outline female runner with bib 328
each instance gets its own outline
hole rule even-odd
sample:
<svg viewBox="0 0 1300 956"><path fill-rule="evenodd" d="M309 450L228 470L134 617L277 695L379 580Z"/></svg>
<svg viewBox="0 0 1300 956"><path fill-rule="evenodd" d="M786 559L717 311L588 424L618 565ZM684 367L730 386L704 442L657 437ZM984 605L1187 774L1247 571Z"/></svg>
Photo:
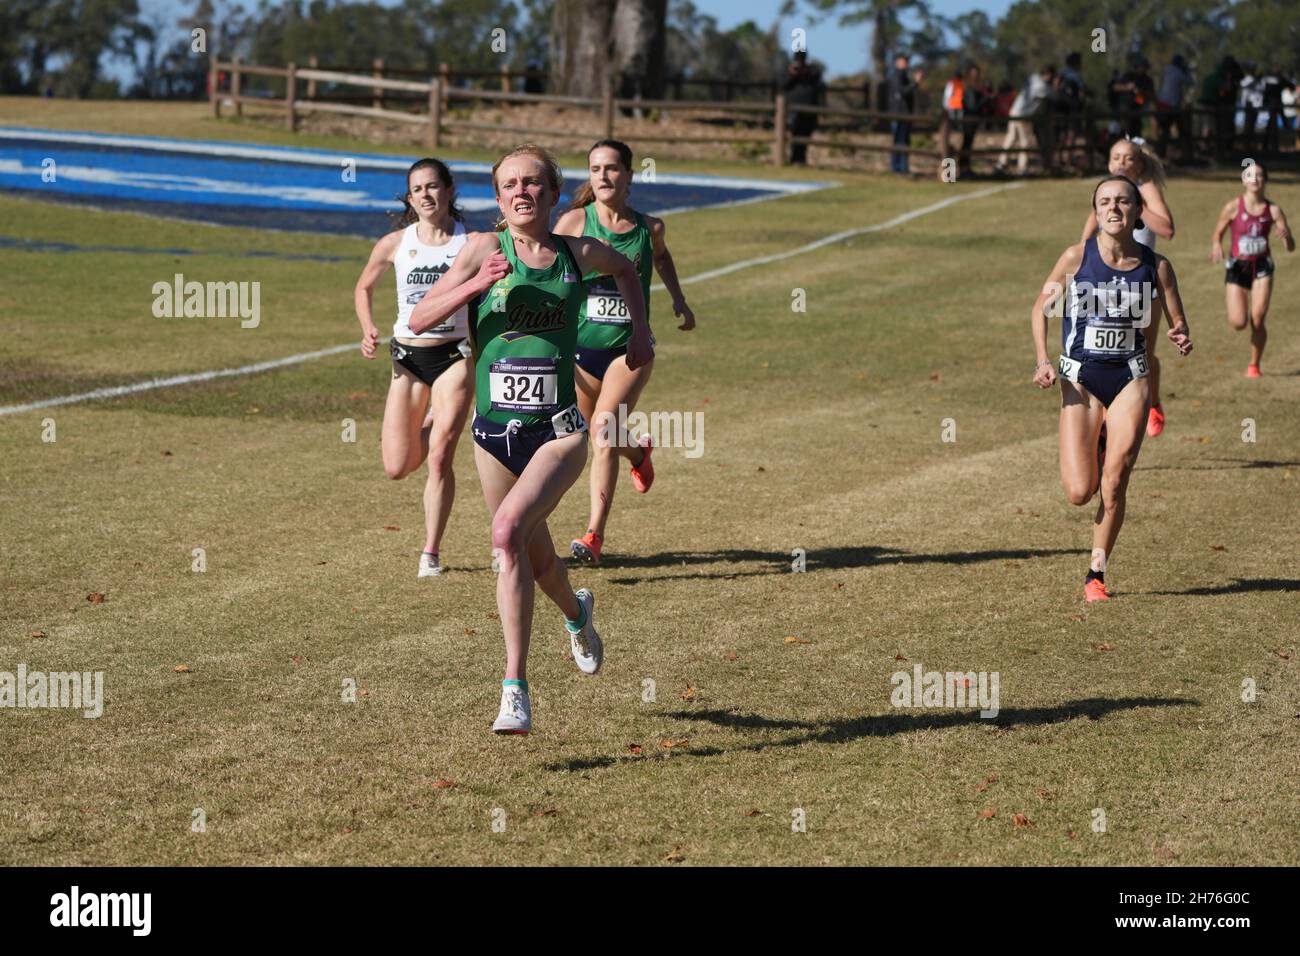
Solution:
<svg viewBox="0 0 1300 956"><path fill-rule="evenodd" d="M532 727L526 668L532 625L536 583L562 612L573 658L583 673L595 674L603 661L603 645L593 623L594 597L588 589L572 592L564 563L557 557L546 520L587 463L587 423L578 408L574 380L574 360L580 308L586 293L581 277L590 273L613 275L633 321L626 362L633 371L654 358L638 276L632 262L595 239L556 236L548 226L563 183L558 166L547 150L526 144L505 155L493 168L493 183L502 218L496 232L473 235L448 274L414 310L410 326L417 331L437 324L466 304L470 309L469 334L475 361L477 415L473 423L476 463L491 518L492 545L498 568L497 603L508 653L499 714L492 728L497 733L526 734Z"/></svg>
<svg viewBox="0 0 1300 956"><path fill-rule="evenodd" d="M632 412L652 372L653 362L631 370L625 358L631 327L627 304L613 281L603 276L584 276L590 280L581 313L575 375L580 409L595 428L590 484L590 511L586 534L572 542L571 551L576 559L598 565L618 475L619 456L629 459L634 486L639 493L648 492L654 480L651 437L645 435L629 448L616 425ZM634 261L648 312L652 268L658 271L672 300L674 314L683 319L679 329L687 332L695 327L695 317L685 301L671 254L666 246L664 221L635 211L627 202L633 175L633 153L627 145L614 139L595 142L588 154L589 181L578 190L570 209L558 219L555 230L557 234L594 237Z"/></svg>
<svg viewBox="0 0 1300 956"><path fill-rule="evenodd" d="M1142 442L1150 398L1145 337L1157 308L1162 308L1170 325L1168 338L1183 356L1192 348L1174 271L1168 260L1133 239L1144 203L1137 185L1124 176L1108 176L1094 190L1093 208L1098 224L1098 235L1064 250L1033 307L1031 326L1038 362L1032 381L1041 388L1050 388L1058 376L1046 349L1047 306L1064 295L1063 348L1059 361L1062 397L1059 425L1060 474L1071 504L1086 505L1100 489L1101 500L1094 522L1091 560L1084 587L1087 602L1109 599L1103 576L1124 519L1128 483Z"/></svg>
<svg viewBox="0 0 1300 956"><path fill-rule="evenodd" d="M457 310L441 324L417 334L407 325L414 307L449 269L467 241L450 171L440 160L425 158L410 166L400 228L378 240L354 290L355 311L363 329L362 353L368 360L376 357L379 332L372 319L372 291L391 264L396 270L398 313L390 343L392 374L383 420L381 446L385 472L390 479L403 479L427 460L428 476L424 492L426 538L417 577L428 578L441 575L440 541L452 507L455 491L453 458L472 399L473 379L466 360L467 310Z"/></svg>
<svg viewBox="0 0 1300 956"><path fill-rule="evenodd" d="M1251 359L1245 374L1252 379L1260 377L1260 365L1267 340L1266 320L1273 282L1274 266L1270 253L1268 234L1274 225L1288 252L1294 251L1296 245L1281 207L1264 197L1268 173L1259 163L1251 163L1243 171L1244 194L1227 203L1223 208L1214 230L1210 254L1211 262L1223 262L1222 239L1225 230L1231 227L1231 257L1226 266L1225 289L1228 322L1233 329L1241 330L1251 326Z"/></svg>

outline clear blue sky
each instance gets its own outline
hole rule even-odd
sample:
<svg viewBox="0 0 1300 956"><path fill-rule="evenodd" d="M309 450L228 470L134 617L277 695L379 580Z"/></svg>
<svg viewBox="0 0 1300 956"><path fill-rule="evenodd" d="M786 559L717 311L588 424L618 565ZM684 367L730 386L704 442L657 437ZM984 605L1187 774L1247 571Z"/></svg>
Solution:
<svg viewBox="0 0 1300 956"><path fill-rule="evenodd" d="M818 23L802 23L806 16L801 10L793 17L784 18L782 22L783 31L788 38L790 29L802 25L807 31L809 56L826 64L828 78L864 71L870 60L871 26L868 22L841 28L838 14L825 17ZM769 27L775 20L784 0L694 0L697 9L716 18L722 28L731 27L752 19L762 27ZM950 17L976 10L983 10L994 23L1003 16L1014 0L931 0L930 6L935 13Z"/></svg>
<svg viewBox="0 0 1300 956"><path fill-rule="evenodd" d="M814 24L802 11L783 20L782 25L786 37L794 27L803 27L807 32L809 54L826 65L828 78L862 71L869 64L870 24L864 23L849 27L838 26L839 15L826 16ZM764 29L777 20L783 0L694 0L697 9L716 18L722 28L729 28L747 20L753 20ZM941 15L952 16L978 9L984 10L994 22L1003 15L1014 0L931 0L931 8ZM178 0L140 0L141 13L146 16L161 13L173 24L181 12L193 9L193 2ZM129 70L126 63L105 61L105 65L112 76L125 80ZM245 0L246 7L255 7L253 0ZM670 8L677 0L669 0Z"/></svg>

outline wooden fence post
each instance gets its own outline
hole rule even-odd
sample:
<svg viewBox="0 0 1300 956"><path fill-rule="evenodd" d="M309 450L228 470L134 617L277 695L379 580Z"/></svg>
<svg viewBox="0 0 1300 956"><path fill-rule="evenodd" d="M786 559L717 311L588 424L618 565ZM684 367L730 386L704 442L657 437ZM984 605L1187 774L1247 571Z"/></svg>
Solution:
<svg viewBox="0 0 1300 956"><path fill-rule="evenodd" d="M441 139L440 127L441 123L443 97L442 82L437 76L430 79L430 88L428 101L430 118L426 141L430 152L440 149Z"/></svg>
<svg viewBox="0 0 1300 956"><path fill-rule="evenodd" d="M945 162L951 157L951 148L949 140L950 132L950 119L946 107L942 114L937 134L939 158L938 172L940 180L943 181Z"/></svg>
<svg viewBox="0 0 1300 956"><path fill-rule="evenodd" d="M445 62L441 62L439 68L439 74L441 82L442 110L445 111L449 108L449 97L448 92L451 86L450 79L450 70L449 65Z"/></svg>
<svg viewBox="0 0 1300 956"><path fill-rule="evenodd" d="M779 167L786 165L787 159L786 124L787 103L785 92L779 92L775 100L772 163Z"/></svg>
<svg viewBox="0 0 1300 956"><path fill-rule="evenodd" d="M372 65L374 78L378 79L383 79L385 65L383 58L375 58ZM376 87L372 89L373 98L372 105L374 109L382 109L384 92L382 88Z"/></svg>
<svg viewBox="0 0 1300 956"><path fill-rule="evenodd" d="M501 91L504 93L511 93L511 79L508 64L503 62L500 68Z"/></svg>
<svg viewBox="0 0 1300 956"><path fill-rule="evenodd" d="M219 73L217 66L219 59L214 51L209 58L209 92L211 109L213 118L219 119L221 115L219 80Z"/></svg>
<svg viewBox="0 0 1300 956"><path fill-rule="evenodd" d="M608 139L613 139L614 121L613 77L607 76L605 80L602 99L602 116L603 138Z"/></svg>
<svg viewBox="0 0 1300 956"><path fill-rule="evenodd" d="M317 93L317 82L314 78L307 81L306 100L315 100ZM317 55L312 55L309 59L308 64L311 69L315 70L319 68L319 61Z"/></svg>
<svg viewBox="0 0 1300 956"><path fill-rule="evenodd" d="M287 66L285 103L286 107L286 129L291 132L296 132L296 120L295 105L297 74L296 63L290 62Z"/></svg>
<svg viewBox="0 0 1300 956"><path fill-rule="evenodd" d="M234 108L236 117L242 117L242 104L240 101L242 86L240 67L240 57L236 56L232 58L231 87L231 92L234 103Z"/></svg>

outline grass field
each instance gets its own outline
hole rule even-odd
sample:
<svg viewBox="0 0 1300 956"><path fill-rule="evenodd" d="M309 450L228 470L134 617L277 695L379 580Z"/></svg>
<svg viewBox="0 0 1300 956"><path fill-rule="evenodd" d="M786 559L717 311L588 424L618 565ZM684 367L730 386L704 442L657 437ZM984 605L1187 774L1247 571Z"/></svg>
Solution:
<svg viewBox="0 0 1300 956"><path fill-rule="evenodd" d="M892 229L687 287L700 328L677 333L662 292L652 298L659 360L642 408L705 413L704 456L658 455L656 488L641 498L622 480L601 568L574 570L575 585L593 587L608 658L596 679L575 671L557 612L539 601L531 663L535 732L525 739L492 736L503 656L486 516L466 437L457 460L458 500L444 544L447 576L417 582L421 483L385 481L377 448L387 369L351 353L268 373L0 417L0 669L105 671L105 713L9 709L0 714L0 863L19 864L1283 864L1298 864L1296 739L1300 349L1297 257L1280 254L1264 378L1244 379L1249 343L1224 322L1221 271L1204 256L1217 208L1239 188L1230 174L1173 180L1169 192L1180 236L1161 247L1177 268L1197 350L1181 360L1165 345L1167 433L1143 446L1104 607L1081 602L1093 509L1068 506L1056 475L1056 394L1033 389L1027 312L1049 268L1085 219L1091 182L1042 182L951 206ZM193 225L0 196L0 236L197 251L199 256L0 250L0 406L181 372L231 367L354 340L350 290L369 248L356 240ZM837 173L839 189L669 218L668 238L683 276L884 220L984 184L909 183ZM918 664L927 670L999 672L1001 714L892 708L890 675ZM180 270L188 279L262 282L262 321L153 318L151 285ZM232 134L193 106L51 117L4 100L0 121L119 130L219 138ZM586 522L586 475L550 521L564 543ZM1300 219L1296 178L1277 175L1272 197ZM355 258L335 263L240 257L249 250ZM286 141L245 123L233 139ZM793 550L806 550L807 573L791 573ZM341 441L343 419L356 419L358 441ZM793 289L806 290L807 312L791 311ZM359 687L355 704L340 700L345 678ZM1242 442L1244 418L1255 420L1257 442ZM957 441L941 441L942 420L955 421ZM389 283L375 313L394 307ZM190 570L201 546L208 570Z"/></svg>

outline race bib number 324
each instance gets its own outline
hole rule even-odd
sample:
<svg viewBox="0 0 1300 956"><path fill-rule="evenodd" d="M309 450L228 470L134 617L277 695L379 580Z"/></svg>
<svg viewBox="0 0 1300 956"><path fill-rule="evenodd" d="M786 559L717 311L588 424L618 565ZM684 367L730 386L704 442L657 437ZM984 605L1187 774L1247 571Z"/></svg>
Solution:
<svg viewBox="0 0 1300 956"><path fill-rule="evenodd" d="M492 362L489 370L491 408L499 410L538 413L557 406L558 377L555 358L515 358Z"/></svg>

